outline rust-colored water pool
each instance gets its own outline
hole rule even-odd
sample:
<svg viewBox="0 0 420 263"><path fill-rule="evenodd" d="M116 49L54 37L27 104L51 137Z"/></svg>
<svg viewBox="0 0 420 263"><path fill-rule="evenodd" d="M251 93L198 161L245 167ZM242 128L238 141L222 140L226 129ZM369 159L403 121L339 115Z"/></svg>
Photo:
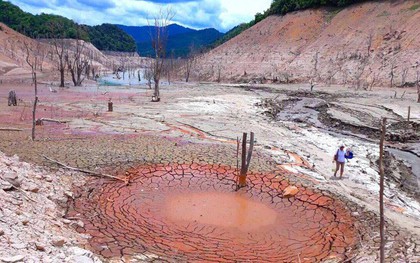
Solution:
<svg viewBox="0 0 420 263"><path fill-rule="evenodd" d="M279 173L266 174L262 173L249 173L248 178L248 187L235 191L235 169L224 165L194 164L158 164L136 167L127 171L131 178L129 186L121 182L102 180L93 181L86 187L90 190L79 191L82 195L71 204L68 216L82 218L85 227L78 227L78 231L85 232L91 235L89 248L105 257L132 257L139 255L158 258L162 261L193 262L231 262L235 261L268 262L318 262L327 258L345 259L349 257L355 242L355 232L351 215L343 204L327 194L299 186L299 192L294 198L282 198L282 191L290 184L286 176Z"/></svg>

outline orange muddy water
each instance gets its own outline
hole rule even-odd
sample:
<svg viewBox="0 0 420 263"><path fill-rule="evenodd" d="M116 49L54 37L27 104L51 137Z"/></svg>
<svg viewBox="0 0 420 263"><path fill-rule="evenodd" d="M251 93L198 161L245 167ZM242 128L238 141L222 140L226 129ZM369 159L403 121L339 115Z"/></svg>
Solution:
<svg viewBox="0 0 420 263"><path fill-rule="evenodd" d="M256 231L261 228L272 226L276 223L278 213L273 209L268 206L258 202L253 201L239 193L228 193L209 192L205 193L199 193L181 194L174 196L169 196L166 201L165 212L170 220L177 224L187 224L191 222L197 222L201 224L211 225L219 227L234 228L234 231Z"/></svg>
<svg viewBox="0 0 420 263"><path fill-rule="evenodd" d="M192 164L155 164L133 168L126 172L131 177L129 185L113 180L93 180L83 189L79 189L80 197L75 199L70 205L67 216L80 218L84 222L84 227L78 226L77 230L90 235L89 248L107 258L140 256L164 262L298 262L319 262L328 258L349 259L354 248L356 235L353 219L343 203L335 199L328 194L297 185L299 192L294 198L282 198L282 191L290 185L287 174L283 171L270 174L264 173L249 173L247 179L248 187L235 191L235 168L218 164Z"/></svg>

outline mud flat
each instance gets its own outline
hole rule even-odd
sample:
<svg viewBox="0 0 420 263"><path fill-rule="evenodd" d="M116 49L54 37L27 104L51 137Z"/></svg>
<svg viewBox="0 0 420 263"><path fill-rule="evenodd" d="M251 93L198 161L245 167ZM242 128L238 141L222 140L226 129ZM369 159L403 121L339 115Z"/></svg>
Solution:
<svg viewBox="0 0 420 263"><path fill-rule="evenodd" d="M229 262L236 256L256 259L260 256L270 261L283 260L293 262L306 258L310 261L351 259L356 262L377 261L378 234L377 197L379 176L377 172L378 146L373 128L381 115L386 112L399 123L403 122L406 105L411 105L414 127L420 111L414 100L416 93L408 88L404 99L392 99L393 92L385 90L366 92L355 91L339 87L318 87L316 95L307 95L307 88L297 85L250 86L205 84L177 84L162 87L163 100L159 103L151 103L149 89L100 87L92 86L75 89L60 89L55 93L51 93L47 84L40 85L40 109L39 116L70 120L64 124L47 124L37 127L37 141L31 142L28 138L30 131L30 112L27 107L32 95L30 86L3 83L0 87L3 93L12 88L17 89L18 96L25 102L15 107L7 107L6 97L0 97L0 118L3 124L24 129L20 132L0 131L0 150L8 155L17 154L21 160L49 167L52 173L57 172L57 166L43 159L42 154L72 166L129 177L130 185L107 180L83 177L80 187L73 188L75 199L70 201L66 218L79 218L83 223L76 227L77 231L92 236L84 247L103 257L103 261L118 262L124 258L131 262L175 259L184 260L224 259ZM419 226L420 205L409 189L400 190L399 181L389 178L385 191L387 226L387 258L391 261L419 261ZM211 216L197 220L199 210L191 214L167 209L171 202L182 202L186 210L195 203L188 201L217 192L215 199L222 198L226 206L219 211L221 216L234 209L232 202L243 200L250 205L257 205L267 217L258 224L247 221L246 226L256 226L239 230L237 221L224 225ZM235 192L234 185L236 162L236 138L246 131L254 131L256 135L256 149L250 167L251 174L248 187ZM298 119L278 120L264 114L267 109L258 105L262 100L276 98L281 101L293 99L306 110ZM344 180L332 180L332 157L339 143L344 143L353 149L357 157L347 164ZM406 141L390 140L389 146L404 150L415 145L410 136L417 136L419 130L411 129ZM299 187L299 193L294 198L282 198L282 190L290 184ZM108 98L114 100L114 113L106 112ZM250 243L249 233L258 238L260 244ZM341 120L334 127L335 121L323 121L322 117ZM255 246L255 250L241 253L246 246ZM348 110L349 104L358 110L354 114ZM330 112L325 105L338 105ZM373 131L366 135L360 134L366 129ZM291 221L283 221L286 215ZM291 107L290 116L295 115Z"/></svg>

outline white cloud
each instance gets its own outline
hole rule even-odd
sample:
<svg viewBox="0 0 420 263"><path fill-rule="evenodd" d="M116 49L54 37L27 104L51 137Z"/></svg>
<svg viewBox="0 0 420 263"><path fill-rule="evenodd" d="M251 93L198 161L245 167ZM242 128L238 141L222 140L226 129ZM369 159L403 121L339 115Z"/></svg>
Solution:
<svg viewBox="0 0 420 263"><path fill-rule="evenodd" d="M269 8L272 0L257 0L259 1L251 0L222 0L221 3L223 8L223 12L219 15L221 22L220 28L229 29L239 24L244 22L248 22L252 20L257 12L261 13Z"/></svg>
<svg viewBox="0 0 420 263"><path fill-rule="evenodd" d="M154 0L114 0L98 1L76 0L54 0L50 1L42 0L11 0L12 3L17 5L25 11L37 14L42 12L61 15L74 20L79 23L94 25L105 23L109 23L140 26L147 25L147 19L153 18L160 8L172 7L176 14L173 20L176 23L195 28L205 28L212 27L222 31L226 31L241 23L251 21L257 12L262 12L270 7L271 0L182 0L176 1Z"/></svg>

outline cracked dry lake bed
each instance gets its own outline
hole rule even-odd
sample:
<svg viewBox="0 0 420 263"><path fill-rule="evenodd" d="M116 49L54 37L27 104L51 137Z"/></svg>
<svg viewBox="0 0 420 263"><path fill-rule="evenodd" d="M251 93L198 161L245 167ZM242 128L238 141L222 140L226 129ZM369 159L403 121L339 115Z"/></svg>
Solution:
<svg viewBox="0 0 420 263"><path fill-rule="evenodd" d="M142 255L153 255L163 261L199 262L248 261L273 262L294 262L300 259L306 262L317 262L330 257L347 259L354 248L356 232L353 224L354 220L342 202L326 194L298 185L299 191L294 198L282 198L282 191L291 184L284 172L251 172L248 176L248 187L235 191L235 169L222 164L173 163L142 165L130 168L126 173L130 178L129 185L117 181L92 180L87 187L92 191L79 191L79 197L72 202L67 217L80 217L84 224L78 231L91 235L90 246L93 251L107 258Z"/></svg>

